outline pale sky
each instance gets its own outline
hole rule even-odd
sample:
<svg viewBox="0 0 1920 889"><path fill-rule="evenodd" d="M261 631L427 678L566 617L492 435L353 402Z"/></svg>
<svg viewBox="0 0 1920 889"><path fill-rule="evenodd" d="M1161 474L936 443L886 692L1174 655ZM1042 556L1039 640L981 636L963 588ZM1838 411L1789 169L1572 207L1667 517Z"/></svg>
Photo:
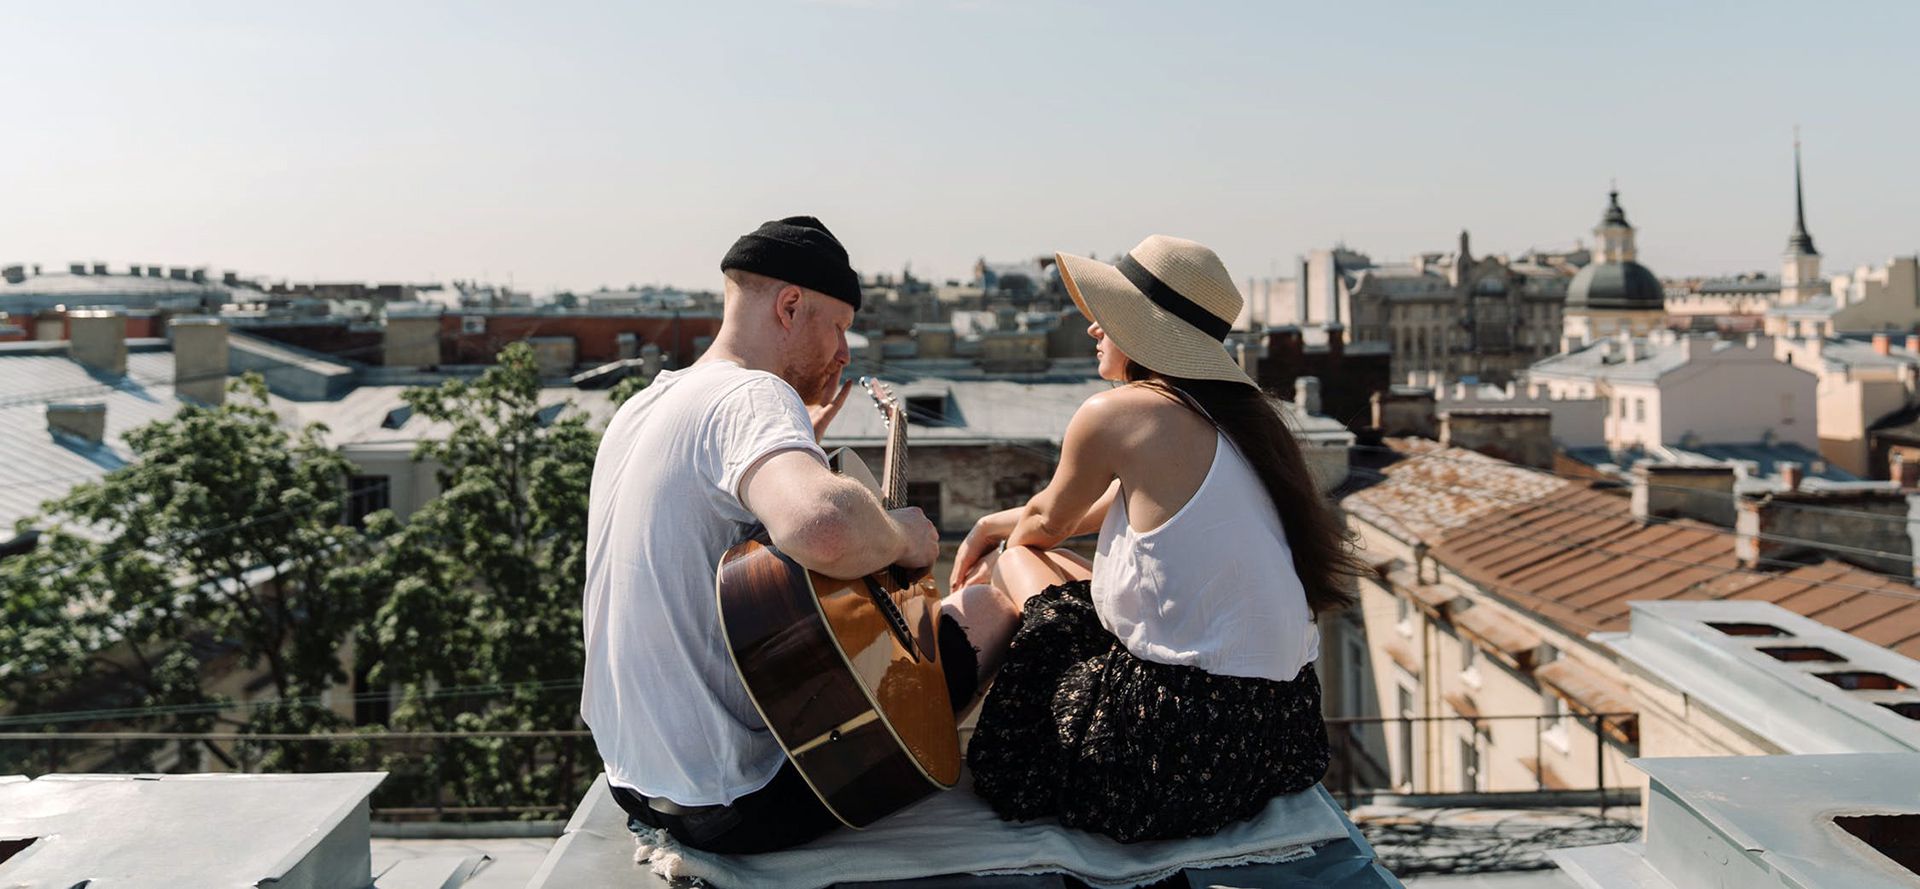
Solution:
<svg viewBox="0 0 1920 889"><path fill-rule="evenodd" d="M734 237L768 218L817 214L845 241L862 272L914 270L927 278L963 277L978 255L1006 261L1061 250L1112 255L1157 232L1213 245L1239 280L1288 269L1295 255L1340 241L1385 260L1452 246L1464 226L1480 254L1587 240L1616 178L1646 264L1663 276L1776 269L1791 223L1791 129L1803 128L1809 225L1829 272L1920 250L1920 3L1229 3L880 0L644 3L57 3L0 1L0 262L200 265L289 280L508 280L537 292L639 283L716 287L718 261Z"/></svg>

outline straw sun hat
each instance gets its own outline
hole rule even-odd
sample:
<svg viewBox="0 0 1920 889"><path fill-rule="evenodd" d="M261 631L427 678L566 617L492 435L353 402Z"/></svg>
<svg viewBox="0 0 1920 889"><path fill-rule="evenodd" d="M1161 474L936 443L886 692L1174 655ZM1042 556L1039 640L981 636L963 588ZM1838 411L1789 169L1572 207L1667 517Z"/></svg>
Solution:
<svg viewBox="0 0 1920 889"><path fill-rule="evenodd" d="M1112 265L1075 255L1055 254L1063 282L1082 313L1094 321L1125 355L1150 370L1172 377L1254 383L1228 353L1223 342L1243 305L1243 298L1216 253L1197 242L1153 234Z"/></svg>

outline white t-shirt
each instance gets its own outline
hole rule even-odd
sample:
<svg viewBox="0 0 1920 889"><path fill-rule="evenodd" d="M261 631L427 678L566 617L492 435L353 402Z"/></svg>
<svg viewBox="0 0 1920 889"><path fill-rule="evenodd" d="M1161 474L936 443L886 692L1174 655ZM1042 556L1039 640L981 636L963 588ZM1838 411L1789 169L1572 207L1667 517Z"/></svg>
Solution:
<svg viewBox="0 0 1920 889"><path fill-rule="evenodd" d="M783 763L783 753L754 708L722 642L715 595L717 561L757 523L738 497L741 477L757 460L778 450L804 449L824 460L801 397L776 375L717 360L662 374L618 410L607 428L596 457L590 499L583 609L586 659L581 706L612 784L687 806L727 804L768 784Z"/></svg>

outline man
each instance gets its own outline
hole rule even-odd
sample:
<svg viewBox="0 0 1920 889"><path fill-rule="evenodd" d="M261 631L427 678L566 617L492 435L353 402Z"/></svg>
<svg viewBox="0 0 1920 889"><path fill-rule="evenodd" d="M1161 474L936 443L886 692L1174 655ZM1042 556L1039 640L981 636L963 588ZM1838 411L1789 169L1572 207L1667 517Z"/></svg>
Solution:
<svg viewBox="0 0 1920 889"><path fill-rule="evenodd" d="M847 398L850 386L839 381L850 358L845 335L861 302L860 284L843 247L816 218L799 216L766 223L737 241L722 262L725 285L722 328L699 363L662 374L615 413L597 454L591 491L584 604L586 662L581 713L594 734L615 798L631 817L629 826L663 828L685 845L717 853L748 853L784 848L823 834L838 824L790 764L758 715L724 647L714 594L716 565L725 550L762 524L776 547L807 568L835 577L860 577L893 564L930 568L938 553L937 531L916 507L886 511L866 487L830 472L817 440ZM966 616L999 641L1010 635L1017 614L988 600L968 610L956 602L944 610L950 619ZM962 632L943 632L942 651L967 678L959 687L971 694L977 664Z"/></svg>

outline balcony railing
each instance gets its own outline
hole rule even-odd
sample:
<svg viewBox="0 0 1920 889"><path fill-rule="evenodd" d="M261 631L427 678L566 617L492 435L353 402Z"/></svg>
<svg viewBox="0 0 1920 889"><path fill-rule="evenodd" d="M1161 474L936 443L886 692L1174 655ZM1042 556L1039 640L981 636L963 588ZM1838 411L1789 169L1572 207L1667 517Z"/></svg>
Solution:
<svg viewBox="0 0 1920 889"><path fill-rule="evenodd" d="M1414 717L1331 717L1326 719L1333 758L1325 783L1351 807L1364 795L1383 793L1479 793L1573 791L1597 792L1597 802L1603 814L1610 794L1633 780L1608 767L1609 748L1625 757L1636 755L1635 745L1625 742L1621 729L1637 717L1632 713L1567 714L1563 715L1457 715ZM1417 758L1430 774L1436 770L1426 758L1434 756L1461 772L1464 753L1446 747L1458 734L1444 730L1449 725L1465 727L1472 746L1474 786L1453 787L1443 780L1438 786L1422 786L1408 760ZM1574 744L1588 741L1567 730L1558 744L1548 738L1555 725L1583 727L1592 740L1592 771L1581 776L1563 773L1547 766L1549 745L1556 754L1571 755ZM1509 780L1496 787L1485 781L1495 754L1516 760L1531 780L1517 787ZM1490 743L1487 739L1496 725L1530 723L1530 751L1516 751L1511 743Z"/></svg>

